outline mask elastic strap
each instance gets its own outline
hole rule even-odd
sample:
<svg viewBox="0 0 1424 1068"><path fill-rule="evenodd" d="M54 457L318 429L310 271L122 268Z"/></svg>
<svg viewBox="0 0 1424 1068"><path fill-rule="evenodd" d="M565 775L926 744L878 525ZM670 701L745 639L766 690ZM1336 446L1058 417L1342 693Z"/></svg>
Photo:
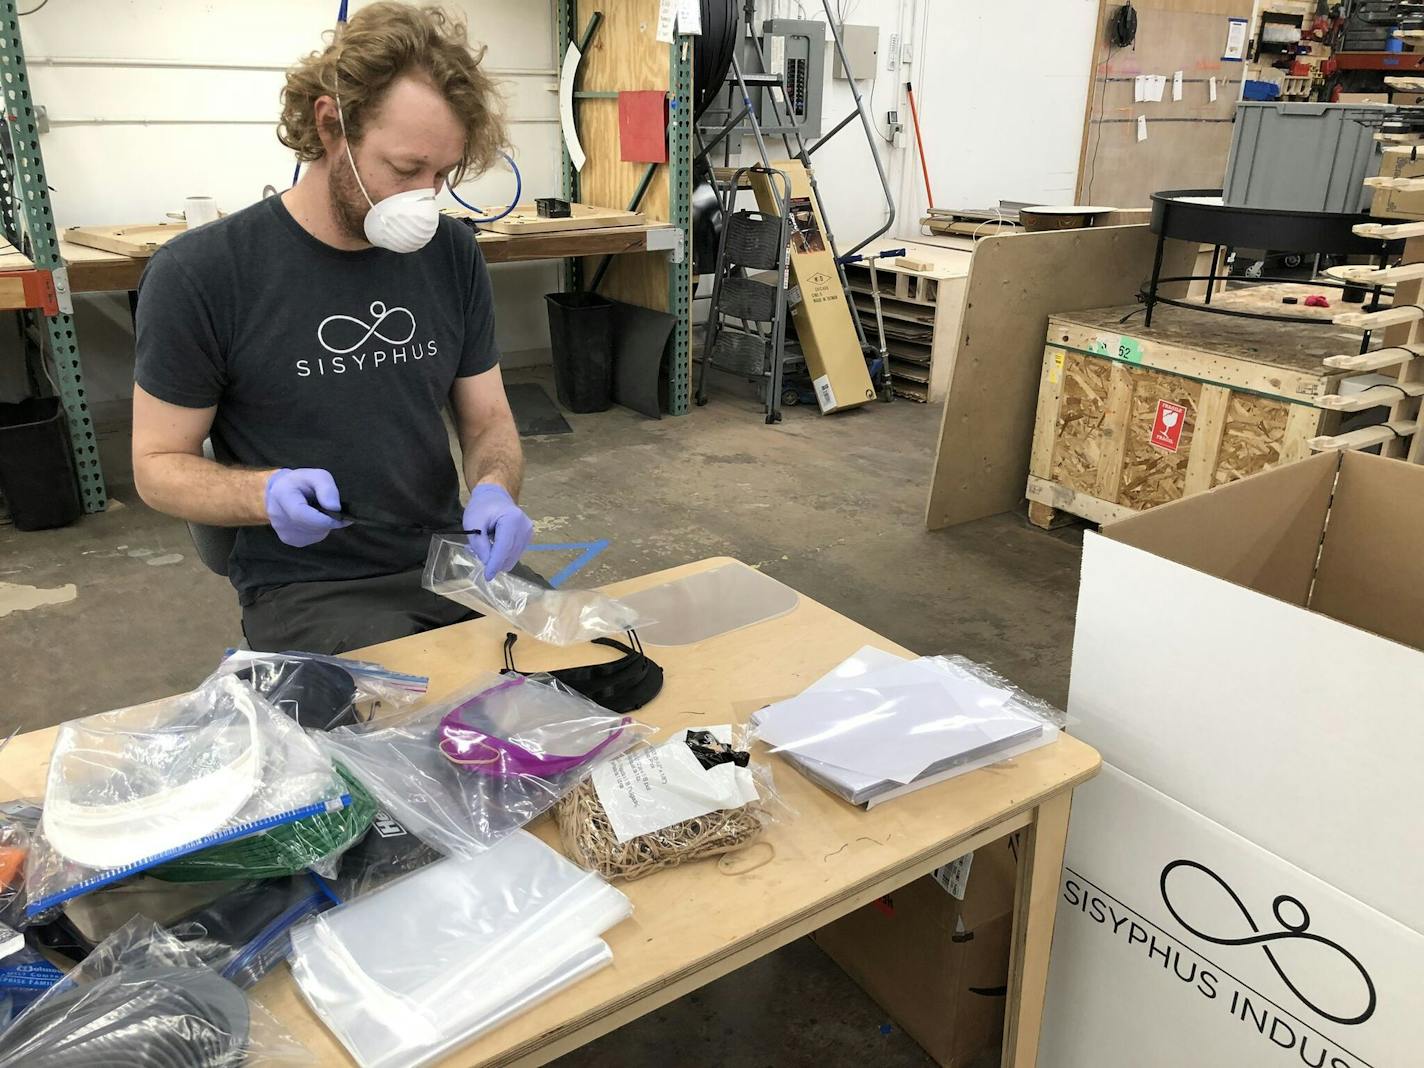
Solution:
<svg viewBox="0 0 1424 1068"><path fill-rule="evenodd" d="M375 204L370 197L359 174L359 171L355 164L344 122L344 113L339 91L339 70L335 75L338 85L333 94L338 105L338 118L343 139L344 147L355 178L359 188L371 208L375 208Z"/></svg>
<svg viewBox="0 0 1424 1068"><path fill-rule="evenodd" d="M505 670L512 673L517 671L513 660L512 651L513 647L517 640L517 635L513 632L508 632L503 646L504 652Z"/></svg>

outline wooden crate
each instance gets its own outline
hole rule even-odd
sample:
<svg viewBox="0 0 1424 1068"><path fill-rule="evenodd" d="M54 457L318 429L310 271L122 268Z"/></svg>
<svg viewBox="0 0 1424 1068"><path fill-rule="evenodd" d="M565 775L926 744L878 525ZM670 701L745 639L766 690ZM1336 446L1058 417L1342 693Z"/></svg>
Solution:
<svg viewBox="0 0 1424 1068"><path fill-rule="evenodd" d="M1334 392L1343 373L1323 366L1323 357L1351 350L1352 336L1329 325L1281 324L1158 306L1151 329L1142 326L1142 309L1128 306L1059 314L1049 318L1027 489L1030 520L1047 529L1062 512L1097 522L1121 518L1311 454L1308 439L1334 430L1339 416L1315 406L1315 399ZM1183 409L1176 451L1153 442L1160 402ZM1258 296L1240 299L1260 309L1269 302Z"/></svg>

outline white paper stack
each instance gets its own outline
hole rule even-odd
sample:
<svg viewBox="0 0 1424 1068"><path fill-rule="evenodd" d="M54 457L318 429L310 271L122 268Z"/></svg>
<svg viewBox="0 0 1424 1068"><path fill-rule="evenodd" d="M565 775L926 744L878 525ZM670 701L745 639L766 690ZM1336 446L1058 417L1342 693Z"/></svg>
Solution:
<svg viewBox="0 0 1424 1068"><path fill-rule="evenodd" d="M760 737L811 780L854 804L868 807L954 776L1027 752L1056 739L1059 729L1031 711L1013 688L993 685L945 658L902 659L868 645L796 697L764 708L753 717Z"/></svg>
<svg viewBox="0 0 1424 1068"><path fill-rule="evenodd" d="M583 871L528 832L519 831L472 859L447 859L324 914L293 932L291 969L303 995L363 1068L421 1065L504 1022L611 962L611 952L599 936L632 913L628 899L594 874Z"/></svg>

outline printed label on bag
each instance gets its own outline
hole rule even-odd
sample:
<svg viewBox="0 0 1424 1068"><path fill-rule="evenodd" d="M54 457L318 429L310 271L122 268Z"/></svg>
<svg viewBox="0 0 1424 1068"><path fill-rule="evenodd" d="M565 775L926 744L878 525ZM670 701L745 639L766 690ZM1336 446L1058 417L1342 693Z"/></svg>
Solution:
<svg viewBox="0 0 1424 1068"><path fill-rule="evenodd" d="M955 899L964 901L973 855L971 851L950 863L934 870L932 874L935 880Z"/></svg>
<svg viewBox="0 0 1424 1068"><path fill-rule="evenodd" d="M1150 439L1153 446L1175 454L1178 450L1185 422L1186 409L1182 406L1165 400L1159 400L1155 415Z"/></svg>
<svg viewBox="0 0 1424 1068"><path fill-rule="evenodd" d="M720 809L737 808L759 798L750 770L728 762L705 769L686 741L686 730L663 744L629 753L594 768L591 781L619 843ZM722 743L731 744L732 728L728 724L704 729Z"/></svg>
<svg viewBox="0 0 1424 1068"><path fill-rule="evenodd" d="M819 406L823 413L833 410L837 407L835 394L827 375L824 375L814 380L814 386Z"/></svg>

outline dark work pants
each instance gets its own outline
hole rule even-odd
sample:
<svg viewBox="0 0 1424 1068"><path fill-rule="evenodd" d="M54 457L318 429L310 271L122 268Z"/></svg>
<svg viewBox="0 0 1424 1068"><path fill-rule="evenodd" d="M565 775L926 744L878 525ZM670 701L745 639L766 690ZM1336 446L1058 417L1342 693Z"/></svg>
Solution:
<svg viewBox="0 0 1424 1068"><path fill-rule="evenodd" d="M266 590L243 608L242 625L249 646L256 651L295 651L335 654L476 618L480 615L450 599L429 592L422 587L422 570L418 570L371 578L294 583Z"/></svg>

